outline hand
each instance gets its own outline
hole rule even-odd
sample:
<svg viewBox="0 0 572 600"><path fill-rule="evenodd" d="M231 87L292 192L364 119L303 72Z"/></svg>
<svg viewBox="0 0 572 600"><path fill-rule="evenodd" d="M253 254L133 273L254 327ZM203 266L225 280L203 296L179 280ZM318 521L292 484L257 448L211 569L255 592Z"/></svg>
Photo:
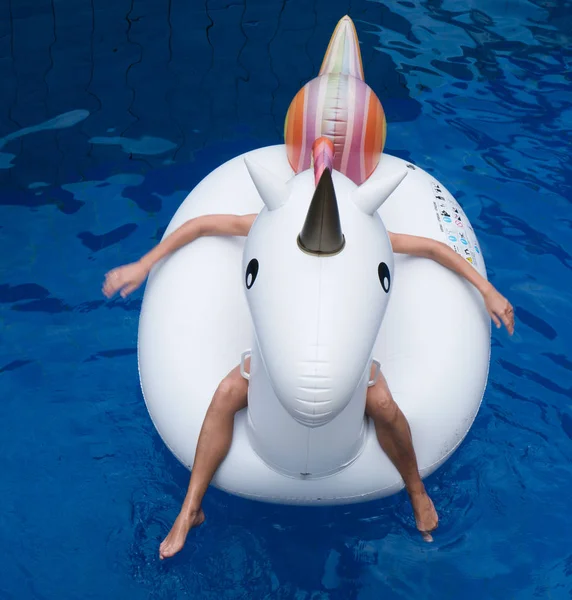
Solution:
<svg viewBox="0 0 572 600"><path fill-rule="evenodd" d="M148 270L141 262L137 262L118 267L110 271L106 274L104 283L102 289L103 294L108 298L110 298L119 291L122 298L126 297L131 293L140 287L145 280L148 274Z"/></svg>
<svg viewBox="0 0 572 600"><path fill-rule="evenodd" d="M493 287L491 289L484 293L483 296L487 310L497 328L501 328L501 320L506 327L510 335L513 335L515 323L514 318L514 310L510 302Z"/></svg>

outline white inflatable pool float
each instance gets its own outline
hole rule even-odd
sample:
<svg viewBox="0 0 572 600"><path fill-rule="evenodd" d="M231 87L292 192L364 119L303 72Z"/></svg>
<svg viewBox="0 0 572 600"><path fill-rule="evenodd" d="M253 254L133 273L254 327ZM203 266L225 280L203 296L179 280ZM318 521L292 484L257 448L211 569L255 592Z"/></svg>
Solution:
<svg viewBox="0 0 572 600"><path fill-rule="evenodd" d="M162 439L182 464L191 469L198 437L208 405L220 381L248 353L252 354L249 407L236 416L232 447L212 482L219 488L243 497L279 503L334 504L358 502L390 495L403 487L400 475L380 448L372 424L364 417L363 410L372 359L379 362L395 399L410 424L421 476L425 477L442 465L464 439L479 409L487 381L490 344L490 321L479 292L457 275L431 260L392 254L384 226L390 231L428 237L448 244L486 277L485 266L475 234L464 212L445 187L420 168L385 153L362 189L335 169L332 174L343 238L338 250L325 257L314 256L297 237L303 229L315 180L311 169L294 174L283 145L262 148L248 153L256 186L241 155L211 172L183 201L165 233L165 237L189 219L210 213L259 214L245 247L245 238L203 237L178 251L153 268L145 292L139 327L139 365L142 388L149 413ZM393 188L406 172L405 178L372 217L380 190ZM280 215L280 227L272 220Z"/></svg>

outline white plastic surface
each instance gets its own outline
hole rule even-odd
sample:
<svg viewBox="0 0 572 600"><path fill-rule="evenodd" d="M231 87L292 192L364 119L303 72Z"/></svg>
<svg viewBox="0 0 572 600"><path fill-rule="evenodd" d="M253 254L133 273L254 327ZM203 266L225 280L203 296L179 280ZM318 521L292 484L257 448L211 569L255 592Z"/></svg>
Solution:
<svg viewBox="0 0 572 600"><path fill-rule="evenodd" d="M220 380L241 361L241 353L252 348L249 386L253 397L281 396L292 384L281 374L295 372L295 356L312 321L297 298L317 280L314 268L304 257L322 262L320 280L326 282L333 312L353 297L355 310L347 317L362 333L353 336L351 328L326 333L327 362L334 366L325 376L336 379L331 388L346 387L343 393L329 399L333 416L306 416L298 420L291 417L297 403L287 394L276 403L257 403L236 416L233 443L213 482L217 487L245 497L274 502L310 504L356 502L385 496L402 489L402 479L378 445L372 424L362 418L372 357L378 360L395 399L409 420L421 474L425 477L445 461L464 438L478 411L487 380L490 343L490 322L479 293L458 276L430 260L397 255L392 258L380 220L378 241L367 238L365 246L376 248L373 255L362 257L351 265L352 275L342 285L335 279L346 257L353 257L349 240L355 236L362 213L351 199L353 183L334 172L334 182L347 247L337 256L321 259L300 254L296 289L284 287L280 268L292 269L291 255L285 264L275 250L292 231L300 232L299 215L282 196L274 211L265 210L266 215L292 209L292 220L282 230L262 226L243 257L245 239L226 237L204 237L177 251L152 270L144 296L139 329L139 363L142 388L149 413L163 440L182 463L191 468L198 436L206 410ZM443 186L423 170L409 166L407 176L378 212L389 231L430 237L449 244L486 276L484 262L474 233L461 208ZM165 236L192 217L214 213L258 214L264 205L241 156L234 158L211 173L189 195L173 217ZM247 155L285 183L293 176L283 145L256 150ZM257 252L260 268L250 301L257 319L257 338L254 334L243 283L250 250ZM383 313L383 289L370 273L383 260L391 271L391 293L380 330L367 330ZM266 290L278 289L290 315L295 308L297 323L264 314ZM394 178L408 163L384 154L377 169L367 183ZM311 449L312 465L300 470L302 442ZM271 264L275 286L258 286L267 264ZM358 400L346 402L350 386L359 387ZM313 173L302 173L286 186L306 185L303 178ZM265 341L268 331L274 338Z"/></svg>

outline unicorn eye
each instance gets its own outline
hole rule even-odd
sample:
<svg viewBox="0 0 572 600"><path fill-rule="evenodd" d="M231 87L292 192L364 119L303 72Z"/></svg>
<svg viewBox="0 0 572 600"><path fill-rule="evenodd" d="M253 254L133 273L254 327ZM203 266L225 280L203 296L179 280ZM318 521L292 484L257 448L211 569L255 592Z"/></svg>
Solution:
<svg viewBox="0 0 572 600"><path fill-rule="evenodd" d="M389 293L390 288L390 284L391 278L389 269L386 263L381 262L378 267L378 274L381 285L385 292Z"/></svg>
<svg viewBox="0 0 572 600"><path fill-rule="evenodd" d="M251 288L255 281L259 270L259 264L257 259L252 259L248 264L245 276L245 280L246 288L249 289Z"/></svg>

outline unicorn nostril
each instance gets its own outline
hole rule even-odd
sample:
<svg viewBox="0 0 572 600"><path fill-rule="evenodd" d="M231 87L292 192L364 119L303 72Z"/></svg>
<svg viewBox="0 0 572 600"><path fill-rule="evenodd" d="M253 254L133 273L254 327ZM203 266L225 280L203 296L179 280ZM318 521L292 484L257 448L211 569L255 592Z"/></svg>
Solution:
<svg viewBox="0 0 572 600"><path fill-rule="evenodd" d="M296 401L311 408L315 407L317 405L331 404L331 398L317 399L313 398L315 399L309 400L304 398L296 397ZM325 390L328 391L330 390Z"/></svg>
<svg viewBox="0 0 572 600"><path fill-rule="evenodd" d="M344 381L346 377L343 367L331 360L324 345L315 344L305 348L303 354L304 358L293 361L291 369L293 377L286 377L276 385L275 389L279 400L290 416L303 425L309 427L318 427L326 424L342 411L351 399L352 393L339 384Z"/></svg>
<svg viewBox="0 0 572 600"><path fill-rule="evenodd" d="M325 401L331 399L333 392L333 383L330 377L324 376L301 376L296 387L297 396L300 396L300 399L311 401L315 398L318 401Z"/></svg>
<svg viewBox="0 0 572 600"><path fill-rule="evenodd" d="M298 390L306 393L323 395L327 393L332 391L332 388L328 387L321 388L302 386L298 386Z"/></svg>
<svg viewBox="0 0 572 600"><path fill-rule="evenodd" d="M296 408L295 407L293 416L297 421L303 425L310 427L315 427L319 426L324 425L330 421L334 415L333 411L329 411L321 413L316 414L303 411Z"/></svg>
<svg viewBox="0 0 572 600"><path fill-rule="evenodd" d="M331 378L327 377L305 377L301 385L298 385L295 390L294 401L292 407L292 416L302 424L308 426L313 427L326 424L334 415L334 397Z"/></svg>

